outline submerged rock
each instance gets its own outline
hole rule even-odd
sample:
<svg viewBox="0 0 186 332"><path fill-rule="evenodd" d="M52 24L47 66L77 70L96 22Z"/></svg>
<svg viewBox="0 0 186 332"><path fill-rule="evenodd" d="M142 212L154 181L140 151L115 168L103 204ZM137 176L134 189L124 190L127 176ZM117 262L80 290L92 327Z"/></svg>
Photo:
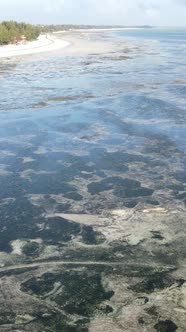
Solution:
<svg viewBox="0 0 186 332"><path fill-rule="evenodd" d="M153 327L155 328L157 332L175 332L178 328L175 323L170 320L164 320L166 321L161 320Z"/></svg>

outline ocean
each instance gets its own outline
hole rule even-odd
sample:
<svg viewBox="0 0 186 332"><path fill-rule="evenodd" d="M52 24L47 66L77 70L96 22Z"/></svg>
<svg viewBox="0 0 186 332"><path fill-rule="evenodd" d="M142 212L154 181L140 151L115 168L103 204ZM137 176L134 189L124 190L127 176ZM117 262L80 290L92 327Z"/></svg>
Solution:
<svg viewBox="0 0 186 332"><path fill-rule="evenodd" d="M31 56L2 60L0 66L0 248L1 268L9 285L10 270L6 276L6 268L16 269L14 282L24 295L20 308L14 295L11 314L7 324L16 325L15 316L27 313L35 318L28 323L30 331L38 331L42 323L43 331L56 324L61 324L61 331L71 331L72 325L81 329L72 331L95 331L101 320L103 324L99 331L125 331L121 324L128 324L128 331L143 331L144 323L151 332L155 326L158 332L165 324L170 331L175 331L177 326L184 332L183 313L176 297L171 300L167 289L183 278L184 241L183 237L186 197L186 102L186 29L162 29L155 29L108 31L97 34L103 42L113 42L112 52L98 54L94 51L86 56L41 55L37 57ZM134 318L121 314L124 307L129 306L133 312ZM153 295L150 303L156 308L150 315L149 304L149 294ZM118 324L112 322L112 311L117 317ZM59 316L56 306L63 310L63 315ZM7 286L7 292L13 295L14 290ZM28 305L31 294L33 307ZM51 311L48 304L46 298L50 298ZM97 39L95 32L90 38ZM42 300L38 309L38 298ZM0 300L0 311L4 308ZM174 311L172 303L179 309ZM60 294L60 284L64 288ZM36 315L39 309L43 314ZM55 326L54 331L60 331Z"/></svg>

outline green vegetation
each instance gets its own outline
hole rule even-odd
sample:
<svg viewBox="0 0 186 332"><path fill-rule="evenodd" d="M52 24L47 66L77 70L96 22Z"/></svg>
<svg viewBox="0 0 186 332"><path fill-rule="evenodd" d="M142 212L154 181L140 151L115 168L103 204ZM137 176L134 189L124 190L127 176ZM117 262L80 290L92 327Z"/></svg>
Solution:
<svg viewBox="0 0 186 332"><path fill-rule="evenodd" d="M94 28L100 29L117 28L129 28L134 26L111 25L82 25L64 24L60 24L56 25L52 24L53 25L41 25L39 26L42 32L46 33L47 32L66 31L73 29L96 29ZM140 28L153 28L150 26L137 26Z"/></svg>
<svg viewBox="0 0 186 332"><path fill-rule="evenodd" d="M2 45L4 44L15 43L25 39L29 41L31 41L37 39L41 31L39 27L29 24L24 23L20 23L13 21L3 21L0 25L0 44Z"/></svg>
<svg viewBox="0 0 186 332"><path fill-rule="evenodd" d="M89 29L100 28L100 29L116 27L117 28L122 28L122 26L116 26L100 25L94 26L96 25L81 25L65 24L53 25L55 24L51 25L46 25L40 26L42 32L50 32L63 31L67 31L73 29Z"/></svg>
<svg viewBox="0 0 186 332"><path fill-rule="evenodd" d="M50 33L60 31L67 31L73 29L92 29L97 28L101 29L108 28L123 28L123 26L105 26L83 25L74 25L70 24L64 25L65 24L55 25L34 25L22 22L10 21L3 21L0 25L0 45L4 45L11 43L16 43L23 40L31 41L37 39L41 32L42 33Z"/></svg>

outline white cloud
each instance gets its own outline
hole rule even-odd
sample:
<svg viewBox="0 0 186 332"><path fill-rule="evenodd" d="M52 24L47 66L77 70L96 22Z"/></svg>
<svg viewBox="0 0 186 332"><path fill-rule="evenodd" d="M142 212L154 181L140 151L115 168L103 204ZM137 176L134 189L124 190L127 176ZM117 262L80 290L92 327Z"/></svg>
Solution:
<svg viewBox="0 0 186 332"><path fill-rule="evenodd" d="M184 5L186 5L186 0L173 0L179 4Z"/></svg>
<svg viewBox="0 0 186 332"><path fill-rule="evenodd" d="M185 25L186 5L186 0L26 0L0 0L0 20L9 19L13 19L29 21L36 23L61 24L59 23L100 24L112 24L135 25L143 24L162 25Z"/></svg>
<svg viewBox="0 0 186 332"><path fill-rule="evenodd" d="M46 0L48 1L44 1L43 3L45 7L45 10L48 12L57 12L59 10L63 9L64 4L65 6L66 1L64 0Z"/></svg>

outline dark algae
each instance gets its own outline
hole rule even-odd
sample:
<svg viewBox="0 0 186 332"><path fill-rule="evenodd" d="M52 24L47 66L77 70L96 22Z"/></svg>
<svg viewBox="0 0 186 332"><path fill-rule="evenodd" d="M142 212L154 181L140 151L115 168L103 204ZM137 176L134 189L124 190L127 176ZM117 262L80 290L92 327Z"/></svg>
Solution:
<svg viewBox="0 0 186 332"><path fill-rule="evenodd" d="M55 281L55 275L51 273L45 273L42 277L37 279L36 277L30 279L24 283L22 285L22 291L27 291L34 294L38 296L43 296L45 295L53 289Z"/></svg>
<svg viewBox="0 0 186 332"><path fill-rule="evenodd" d="M161 290L165 288L169 287L174 283L174 279L165 273L164 272L162 273L154 273L145 278L143 281L131 287L131 289L138 293L145 293L149 294L154 292L158 290Z"/></svg>
<svg viewBox="0 0 186 332"><path fill-rule="evenodd" d="M74 314L86 316L91 316L99 304L104 301L110 299L113 295L113 291L107 291L103 288L100 275L96 274L89 275L81 273L75 273L71 272L70 277L68 273L63 276L63 282L64 288L61 294L56 296L55 301L64 308L64 310L70 314Z"/></svg>
<svg viewBox="0 0 186 332"><path fill-rule="evenodd" d="M148 188L141 187L141 186L140 182L135 180L129 179L125 179L118 177L109 177L99 182L93 182L88 185L88 189L91 194L97 194L101 192L106 191L113 190L113 193L117 196L121 198L126 198L144 196L150 196L153 194L153 190Z"/></svg>
<svg viewBox="0 0 186 332"><path fill-rule="evenodd" d="M115 294L111 291L106 291L103 286L101 279L101 275L93 272L91 273L71 271L72 272L66 272L59 274L45 273L42 277L37 279L35 278L30 279L22 284L22 291L27 292L34 295L43 297L52 291L56 282L61 282L61 291L55 295L51 295L51 300L56 302L60 306L69 314L74 314L82 316L91 316L102 301L108 300Z"/></svg>
<svg viewBox="0 0 186 332"><path fill-rule="evenodd" d="M22 250L25 255L28 256L35 257L33 256L38 256L39 254L40 245L36 242L27 242L29 243L25 244Z"/></svg>
<svg viewBox="0 0 186 332"><path fill-rule="evenodd" d="M71 240L72 236L78 235L80 232L80 225L76 223L71 222L63 218L51 218L45 219L42 215L43 210L41 208L35 207L30 203L28 199L20 197L21 198L11 202L1 207L0 214L1 218L0 223L2 228L2 232L0 232L0 250L3 251L9 252L12 250L11 245L11 241L18 239L23 239L25 240L41 238L45 243L55 244L58 243L67 242ZM36 255L39 250L37 242L29 242L23 249L24 253L29 256ZM37 224L41 224L45 225L41 231L40 227Z"/></svg>
<svg viewBox="0 0 186 332"><path fill-rule="evenodd" d="M183 60L186 59L185 29L157 29L151 28L104 31L89 30L79 32L74 30L66 32L66 38L73 44L64 50L31 56L2 59L0 66L0 298L0 332L154 332L185 332L185 278L184 273L186 252L185 235L186 174L185 169L185 109L184 100L186 89L185 73ZM58 28L52 25L48 28L39 26L46 34ZM63 39L65 34L56 34L55 38ZM72 51L79 43L78 52Z"/></svg>
<svg viewBox="0 0 186 332"><path fill-rule="evenodd" d="M90 270L86 272L75 271L63 272L59 274L47 273L38 278L32 278L23 283L21 287L21 290L35 296L43 298L50 298L50 301L55 303L64 311L64 316L60 315L54 315L47 317L49 318L38 317L40 321L42 320L44 324L48 324L56 331L74 331L88 331L87 324L91 316L93 316L95 311L98 310L106 315L113 311L112 307L108 305L102 307L101 303L109 299L114 295L114 291L106 291L103 286L101 276L100 274ZM69 315L76 315L76 321L69 322ZM57 282L59 285L57 292L54 291Z"/></svg>
<svg viewBox="0 0 186 332"><path fill-rule="evenodd" d="M13 324L15 323L16 315L15 313L11 312L4 312L0 314L0 326L3 325Z"/></svg>
<svg viewBox="0 0 186 332"><path fill-rule="evenodd" d="M175 332L178 328L175 323L170 320L160 320L154 327L157 332Z"/></svg>
<svg viewBox="0 0 186 332"><path fill-rule="evenodd" d="M37 318L38 322L42 322L47 332L63 332L61 331L68 332L88 332L88 328L86 327L89 320L85 319L80 319L76 321L74 321L70 319L64 315L57 313L52 313L48 315L39 315L38 313Z"/></svg>
<svg viewBox="0 0 186 332"><path fill-rule="evenodd" d="M90 245L94 245L99 244L103 242L104 242L104 237L101 233L95 232L91 226L84 225L82 229L82 234L81 232L83 242Z"/></svg>

